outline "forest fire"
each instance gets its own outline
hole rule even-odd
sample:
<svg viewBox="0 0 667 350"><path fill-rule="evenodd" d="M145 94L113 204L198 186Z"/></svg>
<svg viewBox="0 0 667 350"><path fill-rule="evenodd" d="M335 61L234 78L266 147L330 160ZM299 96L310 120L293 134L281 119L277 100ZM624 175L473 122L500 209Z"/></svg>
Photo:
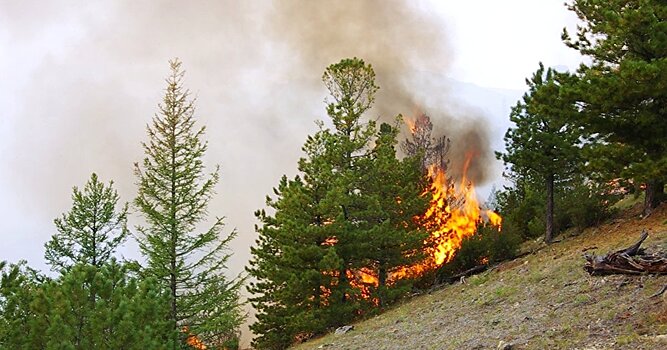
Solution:
<svg viewBox="0 0 667 350"><path fill-rule="evenodd" d="M193 349L201 350L205 350L208 348L207 347L196 335L191 333L188 326L183 326L181 330L182 333L186 334L186 344L192 348Z"/></svg>
<svg viewBox="0 0 667 350"><path fill-rule="evenodd" d="M464 239L476 234L479 223L485 222L501 231L502 217L493 211L481 209L477 199L474 184L466 177L466 171L471 159L470 154L465 162L463 175L458 185L451 183L444 170L431 166L428 173L431 179L431 186L423 195L431 195L430 206L422 216L414 218L431 236L425 241L426 249L426 259L415 265L402 267L391 272L387 282L391 284L400 279L418 277L451 261L461 246ZM348 271L348 278L353 281L352 285L361 291L362 298L367 299L370 295L369 288L379 286L378 279L372 270L364 268L354 273Z"/></svg>
<svg viewBox="0 0 667 350"><path fill-rule="evenodd" d="M444 171L431 167L428 172L433 180L431 188L432 197L431 206L422 218L423 225L431 234L431 239L436 243L431 256L435 266L439 266L450 261L461 245L463 239L475 234L479 223L485 220L489 222L492 226L500 228L503 219L499 215L491 210L482 210L477 199L474 184L468 180L465 174L471 158L469 155L464 168L464 174L458 187L448 185Z"/></svg>
<svg viewBox="0 0 667 350"><path fill-rule="evenodd" d="M464 239L475 234L478 226L482 222L487 222L494 227L501 229L502 219L500 215L490 210L482 210L477 199L474 184L467 179L466 172L472 157L468 155L464 168L463 175L458 186L451 184L444 170L432 165L428 168L428 173L432 181L430 188L425 194L431 196L430 205L426 212L421 217L415 218L419 223L430 235L426 242L427 248L427 259L418 264L401 268L391 273L390 280L397 280L402 278L419 276L426 272L434 269L450 261L461 246Z"/></svg>
<svg viewBox="0 0 667 350"><path fill-rule="evenodd" d="M467 171L474 157L474 153L468 153L462 166L462 175L455 181L447 173L449 161L445 158L450 146L447 137L431 138L432 125L428 116L422 113L415 120L407 119L406 123L413 137L413 141L406 141L407 146L403 150L409 155L421 154L423 158L421 165L430 183L421 195L429 200L428 208L420 215L414 216L412 221L429 234L424 243L424 259L412 265L398 267L389 271L385 283L391 285L402 279L419 277L451 261L462 246L464 239L475 235L480 224L489 225L501 231L502 217L493 211L482 209L478 200L473 181L468 178ZM352 287L358 290L361 298L370 300L377 306L380 301L373 297L373 290L381 285L376 269L368 267L345 271L346 278ZM339 242L336 236L325 239L321 246L334 246ZM321 286L322 302L326 303L331 292L328 287ZM324 274L338 277L339 272L332 271ZM399 205L402 199L396 198Z"/></svg>

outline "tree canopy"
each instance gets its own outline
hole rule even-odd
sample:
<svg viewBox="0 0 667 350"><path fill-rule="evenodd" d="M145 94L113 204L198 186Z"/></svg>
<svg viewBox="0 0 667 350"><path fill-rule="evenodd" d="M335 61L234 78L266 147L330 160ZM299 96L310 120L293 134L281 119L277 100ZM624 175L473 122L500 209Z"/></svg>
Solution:
<svg viewBox="0 0 667 350"><path fill-rule="evenodd" d="M410 281L388 282L391 270L417 260L425 237L411 219L423 211L426 202L421 196L421 171L417 157L398 160L395 147L398 128L388 124L376 125L375 121L362 118L371 107L378 89L374 82L375 74L371 66L354 57L329 66L322 77L330 95L325 108L334 128L328 130L322 122L318 132L308 137L303 147L305 155L298 163L300 174L291 180L283 175L273 195L267 198L267 206L273 211L260 210L256 214L261 223L257 228L259 235L256 246L250 249L253 256L247 271L257 281L250 283L248 290L254 295L249 299L257 311L257 322L250 327L257 335L252 345L260 349L282 349L355 319L395 300L409 290Z"/></svg>
<svg viewBox="0 0 667 350"><path fill-rule="evenodd" d="M579 129L569 121L577 113L570 101L561 96L562 81L570 79L567 74L559 74L551 68L546 68L540 63L539 68L530 79L526 79L528 91L512 110L509 118L515 125L507 130L505 137L505 151L495 153L507 165L509 171L525 178L542 184L546 190L546 216L545 241L550 242L554 237L554 185L559 181L566 180L576 173L580 164Z"/></svg>

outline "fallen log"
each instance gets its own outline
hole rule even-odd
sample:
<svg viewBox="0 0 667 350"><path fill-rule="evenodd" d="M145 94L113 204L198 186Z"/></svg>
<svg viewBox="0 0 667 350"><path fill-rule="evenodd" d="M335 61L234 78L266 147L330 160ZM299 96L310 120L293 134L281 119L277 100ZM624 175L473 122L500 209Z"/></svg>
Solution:
<svg viewBox="0 0 667 350"><path fill-rule="evenodd" d="M643 230L639 241L627 248L601 256L585 254L584 257L587 261L583 268L592 275L615 274L667 274L667 256L663 253L646 254L640 247L648 236L647 230Z"/></svg>

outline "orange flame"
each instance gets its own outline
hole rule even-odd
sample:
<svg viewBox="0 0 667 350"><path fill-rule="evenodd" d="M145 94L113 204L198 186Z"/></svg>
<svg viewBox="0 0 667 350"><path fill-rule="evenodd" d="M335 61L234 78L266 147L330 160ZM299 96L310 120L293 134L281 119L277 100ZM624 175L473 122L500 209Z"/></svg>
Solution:
<svg viewBox="0 0 667 350"><path fill-rule="evenodd" d="M491 210L482 210L477 199L474 184L467 178L466 174L472 155L469 154L465 163L463 175L459 186L451 186L444 171L434 166L429 167L429 175L432 180L431 188L425 194L430 193L431 197L430 206L424 214L417 219L421 226L429 232L430 236L425 243L429 247L426 252L428 256L426 260L413 266L402 267L393 272L391 276L392 280L421 275L451 261L461 246L463 240L475 234L479 223L486 222L500 230L502 222L501 216Z"/></svg>
<svg viewBox="0 0 667 350"><path fill-rule="evenodd" d="M182 332L187 334L186 340L186 344L195 349L200 350L205 350L208 348L207 347L196 335L191 333L188 326L183 326L181 330Z"/></svg>
<svg viewBox="0 0 667 350"><path fill-rule="evenodd" d="M402 266L390 272L386 284L392 284L401 279L417 277L423 274L451 261L461 246L463 240L475 234L480 223L486 222L500 231L503 217L491 210L482 210L476 196L474 184L467 179L466 172L473 155L469 154L465 163L463 175L458 186L452 185L443 170L434 166L429 167L428 173L432 181L429 189L423 195L431 195L430 206L423 215L415 218L416 222L431 235L425 242L427 259L412 266ZM379 280L376 273L373 269L364 267L358 270L347 270L345 274L351 286L360 291L360 296L364 299L371 299L371 289L379 286ZM326 286L320 286L323 301L325 305L331 292ZM327 246L334 246L338 241L336 237L329 237L321 244ZM325 274L337 277L339 272L325 272ZM372 298L374 305L379 305L379 300ZM488 258L483 258L481 263L488 263ZM396 199L400 204L401 198Z"/></svg>
<svg viewBox="0 0 667 350"><path fill-rule="evenodd" d="M415 133L416 129L416 121L410 118L403 118L404 121L408 127L411 133Z"/></svg>

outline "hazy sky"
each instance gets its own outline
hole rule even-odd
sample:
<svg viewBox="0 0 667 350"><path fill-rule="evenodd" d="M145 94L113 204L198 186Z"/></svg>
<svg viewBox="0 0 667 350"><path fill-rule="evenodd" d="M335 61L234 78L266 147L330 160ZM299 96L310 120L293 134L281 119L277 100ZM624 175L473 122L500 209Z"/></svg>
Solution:
<svg viewBox="0 0 667 350"><path fill-rule="evenodd" d="M324 119L324 89L319 80L325 66L347 56L361 56L376 67L381 88L376 113L381 119L400 112L410 115L418 107L431 113L439 130L447 132L461 148L474 142L480 148L480 181L499 182L499 166L490 154L503 138L511 96L517 97L524 88L524 79L536 69L539 60L550 66L576 67L580 58L559 41L563 26L572 26L576 19L563 7L563 0L407 1L187 1L34 1L0 0L0 253L0 260L27 259L32 266L43 269L43 245L54 231L52 220L71 207L71 187L82 186L94 170L105 182L113 178L123 201L131 201L136 191L131 165L143 158L140 142L146 139L145 126L155 112L163 92L169 58L180 57L187 72L185 83L197 98L197 113L201 125L207 125L209 146L206 164L221 164L222 178L209 212L227 217L227 230L236 227L240 233L235 243L231 271L239 273L250 255L248 248L255 238L253 212L264 206L264 199L282 174L294 175L304 137L316 130L315 119ZM129 257L139 257L131 243L122 252ZM131 218L131 225L141 222L136 212Z"/></svg>

